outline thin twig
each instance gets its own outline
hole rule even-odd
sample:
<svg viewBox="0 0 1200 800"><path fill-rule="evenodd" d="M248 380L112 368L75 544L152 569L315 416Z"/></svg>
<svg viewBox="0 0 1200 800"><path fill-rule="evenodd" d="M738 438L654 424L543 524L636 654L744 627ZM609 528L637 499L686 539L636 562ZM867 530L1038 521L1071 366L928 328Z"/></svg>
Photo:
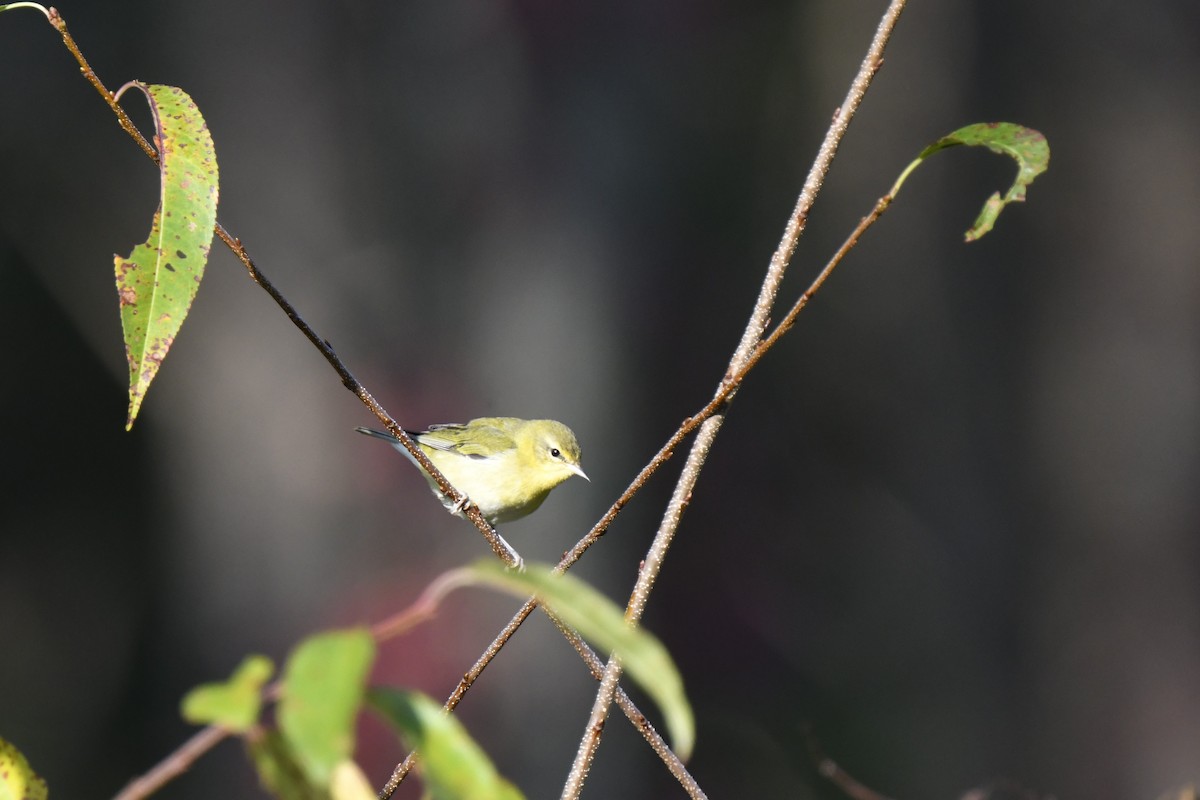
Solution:
<svg viewBox="0 0 1200 800"><path fill-rule="evenodd" d="M706 796L681 761L624 691L618 688L616 701L629 720L641 733L693 800L702 800ZM487 666L525 620L539 605L534 598L529 598L466 673L444 704L446 712L453 711ZM604 664L577 633L547 612L551 619L584 660L595 679L599 681L603 675ZM383 800L389 799L416 764L417 752L412 750L395 768L378 796ZM557 570L566 569L560 561Z"/></svg>
<svg viewBox="0 0 1200 800"><path fill-rule="evenodd" d="M827 278L859 241L861 237L889 208L893 198L891 194L886 194L878 200L870 213L862 219L806 290L795 302L789 311L767 337L751 352L742 368L737 375L743 377L781 337L791 329L800 313L824 284Z"/></svg>
<svg viewBox="0 0 1200 800"><path fill-rule="evenodd" d="M183 773L201 756L230 734L229 730L216 726L208 726L198 732L168 757L160 762L151 770L130 782L113 800L136 800L149 796L167 783Z"/></svg>
<svg viewBox="0 0 1200 800"><path fill-rule="evenodd" d="M819 774L839 788L845 794L853 800L890 800L886 796L879 793L858 781L824 753L823 749L810 728L806 728L805 737L810 755Z"/></svg>
<svg viewBox="0 0 1200 800"><path fill-rule="evenodd" d="M79 64L83 77L94 87L117 117L119 124L155 164L159 164L159 157L154 147L140 132L114 96L104 85L92 69L68 30L64 19L54 7L49 8L48 20L59 33L65 45Z"/></svg>
<svg viewBox="0 0 1200 800"><path fill-rule="evenodd" d="M466 496L451 485L404 429L400 427L368 390L358 381L339 357L328 339L321 337L299 314L295 308L263 274L246 250L240 239L234 237L218 222L215 227L216 234L243 264L252 280L267 292L285 314L322 355L339 376L344 386L354 394L377 417L435 481L440 491L454 503L466 502ZM496 555L509 567L519 568L522 564L519 556L484 518L476 505L471 503L462 512L473 523L486 539Z"/></svg>
<svg viewBox="0 0 1200 800"><path fill-rule="evenodd" d="M753 311L726 373L727 377L742 370L759 347L780 285L814 202L847 128L882 62L883 52L905 4L905 0L892 0L881 21L845 100L834 116L779 245L773 255ZM642 565L627 607L626 619L635 625L639 621L705 460L724 419L724 411L703 422L650 549ZM621 670L619 659L615 656L610 659L562 794L563 800L577 800L602 735L603 725Z"/></svg>
<svg viewBox="0 0 1200 800"><path fill-rule="evenodd" d="M708 800L706 795L683 763L619 685L616 688L615 702L630 721L639 731L685 790L691 800ZM558 629L577 651L597 681L602 680L605 664L579 634L547 610L548 615Z"/></svg>
<svg viewBox="0 0 1200 800"><path fill-rule="evenodd" d="M370 628L371 637L379 644L406 632L417 625L434 617L438 606L449 592L470 584L469 570L464 568L446 572L429 584L417 599L406 608Z"/></svg>
<svg viewBox="0 0 1200 800"><path fill-rule="evenodd" d="M639 574L639 585L647 572L645 565L651 558L657 558L660 563L688 503L697 477L724 417L723 413L715 415L704 422L690 452L680 478L669 502L663 523ZM607 663L584 734L564 787L563 797L577 798L588 773L600 740L609 707L613 699L613 691L621 675L620 659L614 654ZM634 610L632 606L627 607L626 619L636 624L644 609L644 605ZM635 592L634 597L646 598L648 590L639 594Z"/></svg>
<svg viewBox="0 0 1200 800"><path fill-rule="evenodd" d="M575 564L583 554L602 537L615 517L656 471L672 457L677 446L693 431L720 408L725 395L735 390L745 373L730 381L719 398L715 398L697 414L685 420L587 534L566 552L555 567L554 572L561 574ZM485 669L534 610L539 607L537 600L531 596L496 636L463 677L444 703L446 712L452 712ZM389 800L415 764L417 751L411 751L395 768L378 795L381 800ZM686 769L676 755L664 743L662 748L655 748L674 775L686 774ZM626 706L621 706L630 720L644 734L646 718L625 695ZM697 786L695 798L704 795Z"/></svg>
<svg viewBox="0 0 1200 800"><path fill-rule="evenodd" d="M833 270L859 241L864 232L878 220L891 204L891 195L884 195L860 222L777 326L750 354L741 368L727 378L711 401L694 415L686 419L632 481L589 532L564 554L553 571L561 574L573 566L586 551L601 538L617 515L655 472L673 456L676 449L693 431L724 408L728 399L736 392L747 375L793 326L799 314L820 289ZM483 671L539 603L531 597L498 634L455 688L445 703L446 711L453 711ZM411 753L395 769L380 793L380 798L389 799L416 761ZM674 774L679 770L687 772L672 751L664 761ZM623 707L627 716L640 730L645 717L633 706L633 713ZM618 690L618 703L628 699L622 690Z"/></svg>
<svg viewBox="0 0 1200 800"><path fill-rule="evenodd" d="M591 530L564 556L554 570L559 573L565 572L599 539L617 514L656 471L672 457L677 446L693 431L720 410L729 396L736 391L748 373L793 325L798 315L821 287L828 276L866 231L889 206L892 197L886 196L879 200L870 214L863 219L784 318L753 352L742 368L731 376L712 400L692 417L688 418L647 464ZM614 700L629 720L643 735L693 800L701 800L707 796L679 759L619 685ZM532 597L514 616L458 684L444 706L453 711L483 671L538 604ZM408 608L372 627L372 632L377 641L383 641L430 617L437 600L430 599L428 590ZM598 682L603 678L604 664L578 634L550 615L565 637L580 654ZM379 795L385 798L390 797L415 764L416 754L414 750L396 768ZM136 781L119 796L119 800L132 800L157 790L163 784L147 782L148 775ZM189 741L162 762L180 763L180 753L187 749L187 766L205 752ZM181 773L185 768L163 775L163 783ZM208 748L216 744L223 736L208 740ZM142 793L129 795L136 785Z"/></svg>
<svg viewBox="0 0 1200 800"><path fill-rule="evenodd" d="M706 421L722 410L748 374L793 326L799 314L820 289L833 270L859 241L863 233L877 221L890 205L892 197L886 194L860 222L777 326L751 353L741 368L728 377L712 400L693 416L686 419L641 471L589 532L567 551L555 567L555 572L562 573L575 564L583 554L602 537L616 516L657 470L671 458L679 444ZM448 712L454 710L483 670L498 653L538 604L531 597L498 634L452 692L444 706ZM378 796L384 800L391 796L416 762L411 752L395 769ZM673 774L686 770L672 751L664 761ZM634 708L634 714L623 708L627 716L639 729L645 717ZM617 698L619 705L624 692L619 690Z"/></svg>
<svg viewBox="0 0 1200 800"><path fill-rule="evenodd" d="M444 704L444 708L448 713L454 710L482 672L513 634L538 605L534 598L529 598L465 674ZM383 800L390 798L415 764L417 754L415 750L410 752L394 769L388 780L377 795Z"/></svg>

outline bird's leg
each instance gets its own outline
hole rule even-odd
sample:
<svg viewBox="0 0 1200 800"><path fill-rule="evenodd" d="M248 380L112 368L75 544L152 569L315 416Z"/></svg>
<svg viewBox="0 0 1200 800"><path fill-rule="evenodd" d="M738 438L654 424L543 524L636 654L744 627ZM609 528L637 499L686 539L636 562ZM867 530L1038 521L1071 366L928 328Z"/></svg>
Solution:
<svg viewBox="0 0 1200 800"><path fill-rule="evenodd" d="M519 554L493 527L497 539L506 557L505 561L518 571L523 572L525 568L523 559ZM466 518L465 510L471 505L470 499L464 494L461 499L456 502L450 502L448 496L442 495L443 504L452 515ZM492 548L496 550L497 555L501 555L494 543Z"/></svg>
<svg viewBox="0 0 1200 800"><path fill-rule="evenodd" d="M518 572L525 572L525 565L523 559L519 554L497 531L496 535L499 541L503 546L510 557L510 561Z"/></svg>

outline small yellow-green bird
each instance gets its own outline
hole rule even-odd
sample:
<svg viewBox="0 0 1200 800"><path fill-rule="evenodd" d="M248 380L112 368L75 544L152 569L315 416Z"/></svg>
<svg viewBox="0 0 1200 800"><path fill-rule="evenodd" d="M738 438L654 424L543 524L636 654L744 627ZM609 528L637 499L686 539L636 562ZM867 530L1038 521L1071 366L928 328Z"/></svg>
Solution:
<svg viewBox="0 0 1200 800"><path fill-rule="evenodd" d="M529 420L507 417L476 418L464 424L437 424L424 431L408 431L425 454L453 486L479 507L482 514L493 526L518 519L535 511L554 488L574 475L589 480L580 466L581 450L574 433L565 425L553 420ZM393 435L359 426L356 431L387 441L411 461L416 461ZM434 481L422 471L434 492L450 512L461 515L463 509L442 495Z"/></svg>

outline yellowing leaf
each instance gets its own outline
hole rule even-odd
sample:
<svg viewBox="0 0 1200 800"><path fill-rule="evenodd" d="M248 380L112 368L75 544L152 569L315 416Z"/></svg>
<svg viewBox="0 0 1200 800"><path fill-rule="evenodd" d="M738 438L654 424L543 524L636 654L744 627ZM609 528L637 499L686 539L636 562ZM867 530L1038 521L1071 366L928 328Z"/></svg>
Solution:
<svg viewBox="0 0 1200 800"><path fill-rule="evenodd" d="M148 388L155 377L187 315L203 275L213 235L218 197L218 170L211 136L197 107L188 95L176 87L130 83L148 97L156 129L155 139L160 153L160 199L147 242L136 246L128 258L114 257L118 297L129 370L129 409L126 429L132 426Z"/></svg>
<svg viewBox="0 0 1200 800"><path fill-rule="evenodd" d="M36 775L21 752L14 745L0 738L0 800L46 800L48 793L45 781Z"/></svg>

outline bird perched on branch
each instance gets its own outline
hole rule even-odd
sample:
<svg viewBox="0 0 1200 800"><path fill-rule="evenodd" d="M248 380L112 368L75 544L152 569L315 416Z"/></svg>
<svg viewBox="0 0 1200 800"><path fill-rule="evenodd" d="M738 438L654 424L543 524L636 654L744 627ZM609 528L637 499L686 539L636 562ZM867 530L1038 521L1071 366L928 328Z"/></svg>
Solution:
<svg viewBox="0 0 1200 800"><path fill-rule="evenodd" d="M580 466L581 451L575 435L565 424L552 420L527 420L509 417L476 418L464 424L437 424L424 431L408 432L431 462L438 468L453 487L469 499L459 505L443 495L431 477L422 470L435 494L450 512L461 515L467 502L476 504L486 520L494 526L521 518L535 511L554 488L574 475L589 480ZM358 432L387 441L411 461L418 463L395 437L386 432L360 427Z"/></svg>

